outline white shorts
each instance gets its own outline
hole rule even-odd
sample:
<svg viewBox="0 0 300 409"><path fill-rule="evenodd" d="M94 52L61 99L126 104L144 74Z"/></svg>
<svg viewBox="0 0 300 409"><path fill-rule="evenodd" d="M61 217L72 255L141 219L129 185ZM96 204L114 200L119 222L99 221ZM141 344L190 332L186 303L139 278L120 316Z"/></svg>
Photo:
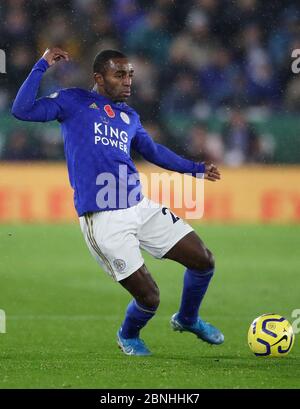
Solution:
<svg viewBox="0 0 300 409"><path fill-rule="evenodd" d="M96 260L100 265L114 280L119 281L129 276L137 270L145 263L141 253L142 248L156 258L161 258L182 238L194 229L183 220L177 217L167 208L160 205L144 197L142 201L130 208L85 214L79 218L81 228L87 244L90 251Z"/></svg>

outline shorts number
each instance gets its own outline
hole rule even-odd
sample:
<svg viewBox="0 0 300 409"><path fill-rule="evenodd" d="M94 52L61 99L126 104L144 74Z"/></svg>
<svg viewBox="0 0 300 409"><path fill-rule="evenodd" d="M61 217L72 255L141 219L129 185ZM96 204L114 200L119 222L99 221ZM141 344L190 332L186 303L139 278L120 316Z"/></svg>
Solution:
<svg viewBox="0 0 300 409"><path fill-rule="evenodd" d="M174 215L168 208L164 207L162 208L162 212L165 216L167 214L167 210L169 212L172 218L173 224L175 224L180 218Z"/></svg>

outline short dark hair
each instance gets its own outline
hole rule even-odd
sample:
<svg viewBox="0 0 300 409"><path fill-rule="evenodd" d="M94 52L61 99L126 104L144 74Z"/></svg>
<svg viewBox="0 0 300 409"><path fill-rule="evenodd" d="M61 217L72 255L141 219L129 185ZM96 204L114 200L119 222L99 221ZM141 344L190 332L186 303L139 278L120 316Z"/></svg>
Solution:
<svg viewBox="0 0 300 409"><path fill-rule="evenodd" d="M95 58L94 60L93 67L93 72L96 73L104 73L105 71L105 66L107 62L111 59L118 58L126 58L128 57L121 52L117 50L113 50L109 49L108 50L104 50L98 53Z"/></svg>

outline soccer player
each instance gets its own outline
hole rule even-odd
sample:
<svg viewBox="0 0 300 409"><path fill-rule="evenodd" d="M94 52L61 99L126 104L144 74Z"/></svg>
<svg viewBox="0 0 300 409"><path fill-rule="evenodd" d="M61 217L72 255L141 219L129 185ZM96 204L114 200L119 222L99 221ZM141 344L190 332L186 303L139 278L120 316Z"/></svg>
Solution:
<svg viewBox="0 0 300 409"><path fill-rule="evenodd" d="M57 120L61 124L70 183L74 191L74 201L83 234L90 252L106 272L126 289L133 297L127 308L124 320L117 333L117 343L126 355L147 355L152 354L139 335L141 330L154 315L159 305L159 289L144 263L141 247L157 258L167 258L182 264L185 268L182 296L179 311L172 316L171 325L174 330L194 333L198 338L211 344L221 344L224 340L223 334L216 328L198 316L199 308L214 272L214 259L211 252L188 224L165 208L151 201L142 194L138 173L130 155L130 149L137 151L147 160L163 168L204 178L212 182L220 179L220 171L212 164L198 163L184 159L162 145L155 143L143 127L137 113L124 102L130 96L134 69L127 57L119 51L105 50L96 55L93 66L94 87L91 91L77 88L63 89L47 97L36 98L40 82L47 69L62 60L69 61L68 53L58 48L46 49L42 57L35 65L18 92L12 108L12 114L20 120L42 122Z"/></svg>

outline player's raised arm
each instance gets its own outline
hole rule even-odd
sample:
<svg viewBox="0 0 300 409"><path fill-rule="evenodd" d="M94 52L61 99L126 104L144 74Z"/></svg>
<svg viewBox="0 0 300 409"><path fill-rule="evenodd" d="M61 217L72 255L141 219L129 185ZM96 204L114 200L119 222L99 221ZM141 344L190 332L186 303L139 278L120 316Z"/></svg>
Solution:
<svg viewBox="0 0 300 409"><path fill-rule="evenodd" d="M12 114L18 119L26 121L31 121L44 122L62 118L63 115L62 108L56 100L49 98L44 98L36 99L41 79L45 71L51 66L61 60L69 61L68 53L58 48L52 48L46 50L42 57L34 66L28 77L22 85L18 92L12 107Z"/></svg>
<svg viewBox="0 0 300 409"><path fill-rule="evenodd" d="M220 173L216 166L212 164L205 164L205 162L199 163L183 158L164 146L155 142L141 125L140 125L135 136L132 141L132 148L138 152L147 160L165 169L182 173L189 173L196 177L200 174L204 174L204 178L211 181L215 181L220 179Z"/></svg>
<svg viewBox="0 0 300 409"><path fill-rule="evenodd" d="M52 48L46 50L42 57L43 58L48 62L49 66L51 66L58 62L62 60L69 61L69 56L67 52L62 50L59 48Z"/></svg>

